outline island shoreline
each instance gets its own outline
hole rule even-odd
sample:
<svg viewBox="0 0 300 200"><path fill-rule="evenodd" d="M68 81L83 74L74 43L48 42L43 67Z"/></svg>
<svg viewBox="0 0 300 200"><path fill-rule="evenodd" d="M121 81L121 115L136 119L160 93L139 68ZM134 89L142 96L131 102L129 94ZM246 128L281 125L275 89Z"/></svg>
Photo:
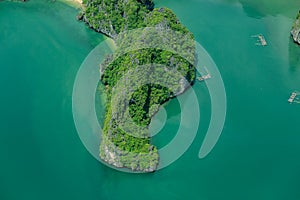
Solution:
<svg viewBox="0 0 300 200"><path fill-rule="evenodd" d="M84 5L82 0L60 0L58 1L66 4L77 9L84 9Z"/></svg>

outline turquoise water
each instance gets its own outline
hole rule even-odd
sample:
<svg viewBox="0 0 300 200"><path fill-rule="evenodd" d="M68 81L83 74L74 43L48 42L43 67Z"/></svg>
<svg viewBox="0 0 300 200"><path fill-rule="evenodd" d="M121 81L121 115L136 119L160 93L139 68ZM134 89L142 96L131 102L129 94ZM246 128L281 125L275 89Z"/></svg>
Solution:
<svg viewBox="0 0 300 200"><path fill-rule="evenodd" d="M183 156L169 167L151 174L128 174L116 171L101 164L87 152L78 137L72 117L72 91L76 73L87 55L103 38L75 20L76 10L63 4L46 1L31 0L27 3L0 2L0 87L1 91L0 108L0 199L113 199L182 199L215 200L226 199L235 200L246 199L295 200L300 199L299 185L300 175L300 140L299 121L300 105L286 103L291 91L300 90L300 64L299 57L300 49L289 39L289 31L300 4L298 1L274 1L194 0L156 0L157 6L166 6L174 10L179 18L195 35L197 40L207 51L218 66L224 82L227 95L227 115L224 130L219 141L211 153L203 159L198 159L198 153L209 124L210 114L210 101L206 85L198 82L193 88L197 93L201 115L200 127L196 138L191 146ZM160 133L155 136L153 142L161 148L173 138L172 134L178 129L180 118L178 103L175 99L166 105L167 123ZM255 41L251 36L262 32L270 45L263 48L254 45ZM156 119L165 117L163 112ZM188 98L188 92L184 98Z"/></svg>

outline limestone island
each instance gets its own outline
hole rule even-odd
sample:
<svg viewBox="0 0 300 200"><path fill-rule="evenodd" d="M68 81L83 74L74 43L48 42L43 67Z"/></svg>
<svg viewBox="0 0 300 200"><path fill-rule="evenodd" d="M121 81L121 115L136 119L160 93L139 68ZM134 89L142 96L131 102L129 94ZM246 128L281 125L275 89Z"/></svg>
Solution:
<svg viewBox="0 0 300 200"><path fill-rule="evenodd" d="M291 31L291 35L295 43L300 44L300 11L299 11L296 18L296 21L295 21Z"/></svg>
<svg viewBox="0 0 300 200"><path fill-rule="evenodd" d="M149 131L149 126L151 119L159 109L160 105L181 94L193 84L195 77L195 49L194 36L179 21L174 13L169 8L155 8L152 0L83 0L83 9L77 18L83 21L92 29L113 39L117 48L114 54L107 56L104 62L100 64L101 82L105 85L107 96L106 112L100 147L100 156L103 161L118 168L127 168L132 171L147 172L152 172L157 169L159 162L159 156L158 149L151 142ZM127 123L129 117L134 123ZM159 80L165 83L159 85ZM145 46L142 48L135 48L138 46ZM130 30L135 30L131 34ZM145 81L149 77L149 82Z"/></svg>

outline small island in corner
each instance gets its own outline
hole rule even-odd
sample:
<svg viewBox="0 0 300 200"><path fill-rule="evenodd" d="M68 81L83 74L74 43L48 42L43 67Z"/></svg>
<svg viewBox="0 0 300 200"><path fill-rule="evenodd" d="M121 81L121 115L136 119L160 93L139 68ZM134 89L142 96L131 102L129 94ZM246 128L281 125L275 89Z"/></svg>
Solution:
<svg viewBox="0 0 300 200"><path fill-rule="evenodd" d="M291 35L295 43L300 44L300 11L299 11L296 17L296 21L295 21L291 31Z"/></svg>

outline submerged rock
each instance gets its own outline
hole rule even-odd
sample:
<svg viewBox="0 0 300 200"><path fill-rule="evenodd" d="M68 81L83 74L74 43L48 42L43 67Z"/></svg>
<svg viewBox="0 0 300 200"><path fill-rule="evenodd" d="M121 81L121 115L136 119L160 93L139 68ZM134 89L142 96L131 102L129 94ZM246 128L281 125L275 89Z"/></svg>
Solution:
<svg viewBox="0 0 300 200"><path fill-rule="evenodd" d="M76 18L78 19L76 20L82 21L84 17L84 12L83 11L79 13Z"/></svg>

